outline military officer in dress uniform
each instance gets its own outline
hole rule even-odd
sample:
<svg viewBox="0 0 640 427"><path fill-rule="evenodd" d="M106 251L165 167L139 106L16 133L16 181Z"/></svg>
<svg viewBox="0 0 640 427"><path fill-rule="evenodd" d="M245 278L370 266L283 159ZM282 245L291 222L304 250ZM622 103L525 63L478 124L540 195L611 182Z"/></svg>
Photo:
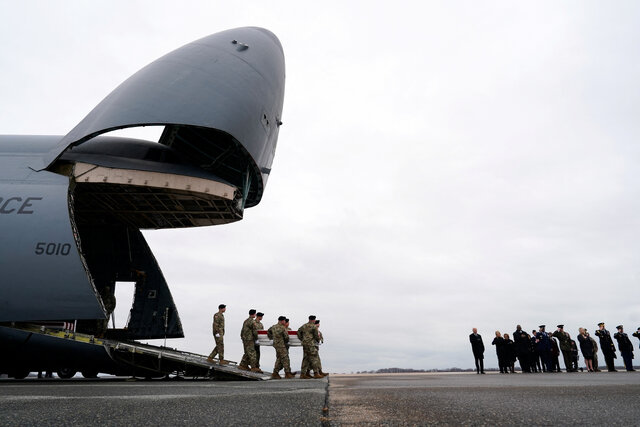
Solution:
<svg viewBox="0 0 640 427"><path fill-rule="evenodd" d="M599 330L595 331L596 336L598 336L600 341L600 347L604 355L607 366L609 372L618 372L615 368L614 359L618 357L615 352L615 347L612 341L609 331L605 329L604 321L598 324Z"/></svg>
<svg viewBox="0 0 640 427"><path fill-rule="evenodd" d="M568 333L564 331L564 325L557 325L557 330L553 332L552 336L558 338L560 345L560 349L562 353L565 366L567 372L574 372L572 368L571 349L571 339Z"/></svg>
<svg viewBox="0 0 640 427"><path fill-rule="evenodd" d="M216 345L210 354L207 360L210 362L213 362L215 356L218 355L220 364L228 364L228 361L224 360L224 340L225 326L224 313L226 310L226 304L220 304L218 308L218 312L214 314L213 319L212 327L212 331Z"/></svg>
<svg viewBox="0 0 640 427"><path fill-rule="evenodd" d="M474 357L477 374L484 374L483 360L484 356L483 356L485 349L481 335L477 333L477 328L472 328L472 334L469 335L469 340L471 344L472 350Z"/></svg>
<svg viewBox="0 0 640 427"><path fill-rule="evenodd" d="M640 327L638 327L636 333L635 331L632 335L640 340ZM640 349L640 345L639 343L639 347Z"/></svg>
<svg viewBox="0 0 640 427"><path fill-rule="evenodd" d="M539 330L536 334L537 348L541 358L543 366L543 371L546 367L546 372L552 372L552 364L551 353L552 345L548 333L545 332L546 325L540 325Z"/></svg>
<svg viewBox="0 0 640 427"><path fill-rule="evenodd" d="M624 361L625 367L627 371L635 371L632 361L634 357L633 352L633 346L627 335L623 330L623 325L619 325L615 328L619 331L614 334L614 338L618 341L618 349L620 352Z"/></svg>

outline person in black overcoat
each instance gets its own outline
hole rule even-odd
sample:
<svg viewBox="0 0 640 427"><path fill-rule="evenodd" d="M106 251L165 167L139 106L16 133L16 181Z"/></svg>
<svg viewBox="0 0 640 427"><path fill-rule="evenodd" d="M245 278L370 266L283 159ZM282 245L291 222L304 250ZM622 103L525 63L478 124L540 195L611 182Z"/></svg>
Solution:
<svg viewBox="0 0 640 427"><path fill-rule="evenodd" d="M475 359L475 363L477 374L485 374L483 365L483 361L485 348L482 339L481 335L477 333L477 328L472 328L473 333L469 335L469 339L471 344L473 354Z"/></svg>

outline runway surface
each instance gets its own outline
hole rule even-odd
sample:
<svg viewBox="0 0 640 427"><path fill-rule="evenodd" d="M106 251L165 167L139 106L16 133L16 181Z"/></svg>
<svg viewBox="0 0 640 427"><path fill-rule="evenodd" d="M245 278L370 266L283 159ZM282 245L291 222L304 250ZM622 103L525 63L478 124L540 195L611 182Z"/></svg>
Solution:
<svg viewBox="0 0 640 427"><path fill-rule="evenodd" d="M256 382L229 382L206 380L167 380L131 381L124 379L101 379L92 380L79 379L65 380L55 379L49 380L27 379L22 381L10 380L0 380L0 426L86 426L90 425L109 426L166 426L187 425L191 426L212 425L218 426L275 425L320 425L326 396L327 380L275 380Z"/></svg>
<svg viewBox="0 0 640 427"><path fill-rule="evenodd" d="M480 375L466 373L456 374L410 374L330 376L329 415L331 425L339 426L367 424L374 425L640 425L640 372L622 372L614 373L602 373L500 374L496 373Z"/></svg>
<svg viewBox="0 0 640 427"><path fill-rule="evenodd" d="M229 382L205 380L137 380L102 378L96 380L76 379L68 380L52 379L0 380L0 425L22 426L41 425L53 426L94 425L117 426L128 425L206 425L227 426L252 424L266 426L292 425L315 426L386 425L640 425L640 372L601 373L594 374L584 373L566 374L437 374L333 375L321 380L280 380L256 382ZM328 412L322 411L328 401Z"/></svg>

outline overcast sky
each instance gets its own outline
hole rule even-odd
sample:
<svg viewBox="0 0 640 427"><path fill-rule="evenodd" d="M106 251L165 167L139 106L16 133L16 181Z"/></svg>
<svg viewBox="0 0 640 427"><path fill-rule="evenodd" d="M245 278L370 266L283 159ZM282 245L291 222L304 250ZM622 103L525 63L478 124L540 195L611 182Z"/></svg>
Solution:
<svg viewBox="0 0 640 427"><path fill-rule="evenodd" d="M241 358L239 331L249 307L264 311L267 328L282 314L289 316L295 329L312 313L320 318L327 343L320 349L325 371L346 372L393 367L424 369L473 366L468 334L477 326L487 346L487 366L498 366L491 342L495 330L511 333L518 322L526 329L563 323L574 337L580 325L592 330L603 320L611 331L622 322L629 333L640 325L640 169L640 4L633 1L444 2L298 1L225 2L104 1L24 2L0 0L4 24L0 28L0 134L66 134L119 83L153 60L178 47L209 34L240 26L262 26L276 33L284 47L287 70L283 124L272 172L262 202L236 224L183 230L148 231L144 233L168 281L182 319L186 338L169 342L170 346L207 355L212 348L211 318L219 303L227 303L226 357L235 361ZM294 368L301 362L301 348L290 350ZM262 367L271 368L273 351L266 349ZM129 135L152 139L159 133L147 130ZM129 285L118 287L119 298Z"/></svg>

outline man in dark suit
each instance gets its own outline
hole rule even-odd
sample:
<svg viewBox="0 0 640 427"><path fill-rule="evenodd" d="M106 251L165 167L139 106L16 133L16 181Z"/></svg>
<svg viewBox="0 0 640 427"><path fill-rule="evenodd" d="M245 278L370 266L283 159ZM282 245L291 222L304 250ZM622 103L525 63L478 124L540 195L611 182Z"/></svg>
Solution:
<svg viewBox="0 0 640 427"><path fill-rule="evenodd" d="M477 334L477 328L472 328L473 333L469 335L469 339L472 347L473 354L475 359L475 363L477 374L485 374L483 364L483 354L485 350L481 335Z"/></svg>

